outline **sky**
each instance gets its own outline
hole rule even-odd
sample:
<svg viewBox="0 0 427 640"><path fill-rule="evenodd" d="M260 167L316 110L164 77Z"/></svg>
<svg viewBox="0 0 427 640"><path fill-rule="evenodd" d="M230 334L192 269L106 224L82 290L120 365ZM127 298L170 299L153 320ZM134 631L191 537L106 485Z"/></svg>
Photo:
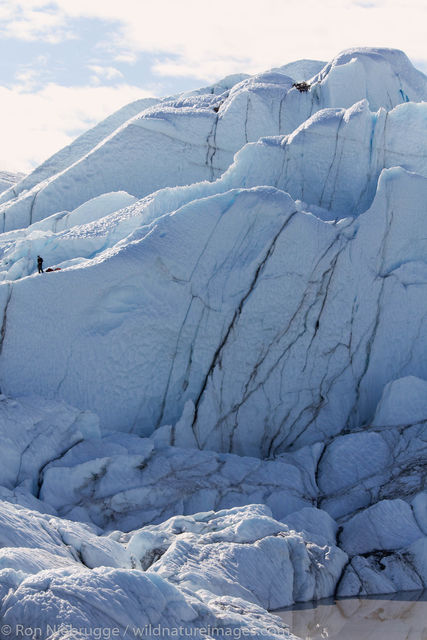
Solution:
<svg viewBox="0 0 427 640"><path fill-rule="evenodd" d="M299 59L329 60L346 48L357 46L383 46L403 49L417 67L427 73L427 52L425 44L426 0L43 0L0 0L0 170L28 172L90 127L122 106L138 98L167 96L212 83L231 73L255 73Z"/></svg>

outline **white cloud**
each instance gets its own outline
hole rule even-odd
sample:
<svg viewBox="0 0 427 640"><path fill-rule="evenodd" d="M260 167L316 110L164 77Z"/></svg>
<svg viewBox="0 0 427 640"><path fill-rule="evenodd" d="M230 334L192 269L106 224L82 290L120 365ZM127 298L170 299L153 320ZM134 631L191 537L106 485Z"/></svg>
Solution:
<svg viewBox="0 0 427 640"><path fill-rule="evenodd" d="M103 79L108 80L112 80L122 78L123 74L117 69L111 66L104 66L92 64L93 65L89 65L89 69L93 72L93 76L91 77L91 81L96 84L100 84Z"/></svg>
<svg viewBox="0 0 427 640"><path fill-rule="evenodd" d="M158 0L154 2L142 0L122 0L118 3L101 0L54 0L57 7L56 17L66 26L65 17L97 17L122 25L115 31L125 56L133 52L172 53L178 57L174 62L157 65L156 69L163 73L170 69L172 75L188 75L193 68L193 76L209 78L236 71L239 63L242 71L257 71L303 57L329 59L343 49L353 46L389 46L403 49L411 57L425 60L425 0L309 0L264 0L262 4L253 0L179 0ZM42 0L16 0L16 4L31 12L43 4ZM47 11L44 28L48 29L50 19Z"/></svg>
<svg viewBox="0 0 427 640"><path fill-rule="evenodd" d="M125 62L133 65L142 52L151 56L152 71L159 76L194 77L203 84L238 71L254 73L300 58L330 59L343 49L355 46L383 46L401 48L422 67L427 68L425 45L425 0L262 0L215 0L211 2L204 0L122 0L115 2L100 0L0 0L0 33L24 40L56 41L79 36L74 18L97 18L108 22L103 42L94 43L102 53L102 64L93 60L91 82L98 86L70 88L52 84L31 94L38 86L33 66L19 69L19 86L7 89L0 87L0 103L2 107L0 169L27 169L70 141L74 135L132 99L146 95L143 91L122 81L121 86L103 87L104 80L120 81L120 72L114 65Z"/></svg>
<svg viewBox="0 0 427 640"><path fill-rule="evenodd" d="M0 86L0 103L2 107L2 118L0 122L0 166L1 170L28 171L74 139L77 135L130 101L148 96L148 92L143 92L140 88L123 84L113 87L64 87L52 83L36 93L26 93L20 86L10 89Z"/></svg>
<svg viewBox="0 0 427 640"><path fill-rule="evenodd" d="M15 82L17 83L20 92L31 92L40 86L44 75L47 69L48 59L45 55L39 55L34 58L30 64L23 65L19 65L15 77Z"/></svg>
<svg viewBox="0 0 427 640"><path fill-rule="evenodd" d="M138 58L135 52L127 51L122 51L118 54L114 55L114 61L117 62L121 62L129 64L134 64L136 63Z"/></svg>
<svg viewBox="0 0 427 640"><path fill-rule="evenodd" d="M17 3L4 5L0 7L0 17L1 21L0 34L21 40L32 41L40 39L53 44L75 37L67 26L67 14L50 6L42 6L48 4L45 2L26 2L22 0L18 0Z"/></svg>
<svg viewBox="0 0 427 640"><path fill-rule="evenodd" d="M159 76L170 77L192 77L201 80L205 80L211 78L215 79L221 77L234 73L240 72L246 68L248 61L236 60L232 60L228 58L218 58L214 60L199 61L197 60L191 64L184 58L176 60L172 59L167 59L153 63L151 69L153 73Z"/></svg>

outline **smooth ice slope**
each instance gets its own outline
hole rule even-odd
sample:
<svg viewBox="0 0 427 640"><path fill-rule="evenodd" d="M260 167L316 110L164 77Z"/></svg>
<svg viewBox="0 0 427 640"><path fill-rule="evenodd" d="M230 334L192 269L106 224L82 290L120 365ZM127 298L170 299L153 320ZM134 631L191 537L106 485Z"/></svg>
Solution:
<svg viewBox="0 0 427 640"><path fill-rule="evenodd" d="M105 193L89 200L84 203L71 212L60 212L31 225L30 229L30 233L35 230L45 230L57 232L78 226L85 225L98 220L116 211L135 203L138 199L125 192L121 191L119 192Z"/></svg>
<svg viewBox="0 0 427 640"><path fill-rule="evenodd" d="M318 440L371 419L385 384L396 378L408 375L427 377L422 341L425 310L422 296L425 212L427 179L399 169L384 171L372 207L355 221L330 224L298 211L290 197L275 188L235 190L193 202L141 230L86 264L91 268L74 268L44 277L25 279L3 286L4 334L0 376L5 392L17 395L22 388L52 398L59 398L100 415L103 431L114 429L149 434L157 427L178 422L187 399L193 403L174 435L175 443L251 455L267 455ZM69 246L68 260L75 246L88 242L91 250L105 242L102 225L100 235L92 239L74 231L57 249ZM32 305L32 326L38 342L24 328L29 300L39 301ZM34 377L31 361L39 362L41 377ZM54 348L55 360L47 357ZM402 338L392 340L397 331Z"/></svg>
<svg viewBox="0 0 427 640"><path fill-rule="evenodd" d="M373 111L383 107L389 110L401 102L418 102L426 99L427 80L425 74L414 68L405 54L401 51L393 49L373 48L354 48L342 52L323 68L311 81L314 84L320 83L323 100L333 107L344 107L349 106L360 100L361 93L368 100Z"/></svg>
<svg viewBox="0 0 427 640"><path fill-rule="evenodd" d="M286 64L274 70L278 70L288 76L292 78L295 83L306 81L314 76L322 70L327 63L325 61L321 61L308 59L304 59Z"/></svg>
<svg viewBox="0 0 427 640"><path fill-rule="evenodd" d="M21 175L16 187L0 197L0 202L6 202L23 192L31 189L36 185L54 176L80 159L104 139L112 133L125 122L137 114L156 104L158 100L153 98L137 100L120 109L80 136L69 145L65 147L47 160L25 177Z"/></svg>

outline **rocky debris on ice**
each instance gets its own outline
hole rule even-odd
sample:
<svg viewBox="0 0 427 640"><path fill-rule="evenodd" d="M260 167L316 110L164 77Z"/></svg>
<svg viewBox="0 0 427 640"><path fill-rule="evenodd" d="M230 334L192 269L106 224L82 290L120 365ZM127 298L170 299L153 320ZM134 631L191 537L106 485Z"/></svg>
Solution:
<svg viewBox="0 0 427 640"><path fill-rule="evenodd" d="M344 51L310 80L311 90L302 94L293 85L293 79L279 69L245 79L217 95L209 89L206 93L162 101L139 112L131 105L116 117L119 127L112 132L110 122L88 132L66 150L56 155L23 182L20 196L4 203L0 209L3 219L3 231L26 226L59 211L70 211L86 201L107 191L125 191L140 198L162 187L189 184L196 181L217 179L231 163L234 154L247 143L257 141L260 137L289 134L319 110L327 108L347 108L365 98L374 112L381 108L389 110L407 101L420 102L427 98L427 82L424 75L413 67L403 52L389 49L361 49Z"/></svg>
<svg viewBox="0 0 427 640"><path fill-rule="evenodd" d="M367 210L372 203L377 189L378 179L383 169L398 166L427 177L427 155L425 151L424 141L427 135L426 124L427 104L406 103L388 111L382 108L376 113L370 109L368 101L364 99L347 108L330 108L319 111L303 123L289 135L266 138L245 146L236 156L234 163L224 175L222 181L230 185L251 187L260 184L268 184L286 191L295 199L307 201L309 210L314 206L313 212L321 210L326 211L328 220L357 215Z"/></svg>
<svg viewBox="0 0 427 640"><path fill-rule="evenodd" d="M32 224L20 232L14 231L2 235L0 246L0 279L16 280L34 272L34 262L28 257L41 252L50 264L70 265L71 256L82 263L103 251L118 246L132 234L161 215L173 212L188 203L223 193L228 190L268 185L290 193L296 200L295 206L300 212L309 211L322 220L331 221L343 216L358 215L371 205L377 191L378 179L382 170L398 164L407 170L427 177L427 158L423 143L426 136L426 104L404 104L389 112L382 110L372 114L365 99L348 109L327 109L317 113L289 136L262 139L255 143L246 145L237 155L230 169L214 183L197 183L185 188L163 190L136 203L136 198L124 192L107 193L89 200L71 212L61 211ZM407 154L408 143L413 151Z"/></svg>

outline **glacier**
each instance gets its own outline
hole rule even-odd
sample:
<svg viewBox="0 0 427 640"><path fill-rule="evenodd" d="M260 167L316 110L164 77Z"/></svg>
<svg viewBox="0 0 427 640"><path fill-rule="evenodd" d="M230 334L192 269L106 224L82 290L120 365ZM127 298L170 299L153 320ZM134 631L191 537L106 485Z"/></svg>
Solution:
<svg viewBox="0 0 427 640"><path fill-rule="evenodd" d="M274 610L319 598L396 593L427 587L427 366L426 362L427 282L427 79L400 50L363 48L344 51L327 63L303 60L252 76L237 74L196 92L130 103L92 129L0 194L0 430L2 444L0 488L0 639L6 638L5 629L40 628L44 640L84 639L93 628L115 629L124 638L130 629L181 629L181 634L215 638L222 634L295 638ZM37 254L53 272L36 275ZM295 84L304 80L308 90L301 92Z"/></svg>
<svg viewBox="0 0 427 640"><path fill-rule="evenodd" d="M16 183L21 182L25 175L25 174L18 172L0 171L0 194L5 191L10 190Z"/></svg>

